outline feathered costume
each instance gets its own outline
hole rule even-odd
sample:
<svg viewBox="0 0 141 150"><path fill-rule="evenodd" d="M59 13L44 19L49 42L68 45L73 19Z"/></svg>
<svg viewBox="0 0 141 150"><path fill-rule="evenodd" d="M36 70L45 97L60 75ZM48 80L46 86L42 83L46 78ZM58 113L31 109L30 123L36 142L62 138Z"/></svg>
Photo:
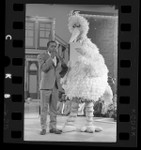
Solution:
<svg viewBox="0 0 141 150"><path fill-rule="evenodd" d="M85 101L86 105L86 125L81 128L81 131L92 132L96 131L100 131L103 129L93 126L93 102L98 101L99 99L104 93L107 87L109 86L107 81L108 79L108 70L105 64L104 58L103 57L99 52L99 50L95 44L91 42L91 41L87 36L87 35L89 28L89 24L87 20L79 14L78 13L74 13L69 17L69 21L68 28L72 35L69 42L71 43L72 42L77 43L77 47L74 49L80 54L77 61L72 65L72 63L69 64L70 69L65 76L61 81L63 83L63 87L65 91L66 96L71 100L72 100L71 112L69 117L63 129L63 131L67 131L76 130L76 128L74 124L75 119L77 115L79 102L81 101Z"/></svg>

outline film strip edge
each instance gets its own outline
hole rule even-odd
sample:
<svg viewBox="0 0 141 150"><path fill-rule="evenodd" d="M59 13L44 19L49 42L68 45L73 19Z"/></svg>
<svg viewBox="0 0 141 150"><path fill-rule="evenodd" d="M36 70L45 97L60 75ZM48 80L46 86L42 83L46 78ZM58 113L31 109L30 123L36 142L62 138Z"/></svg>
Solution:
<svg viewBox="0 0 141 150"><path fill-rule="evenodd" d="M118 145L126 144L131 147L137 145L137 110L138 112L137 105L137 98L134 102L134 98L135 99L129 91L132 91L134 87L137 87L137 82L134 83L134 80L137 81L136 77L137 69L137 57L133 54L133 50L139 47L136 47L136 43L133 39L132 34L135 34L135 29L139 28L134 24L133 19L135 14L138 15L135 11L135 3L129 3L132 1L128 1L128 3L124 3L124 1L118 6L120 11L119 16L120 14L119 21L119 53L120 59L118 64L119 68L118 86L119 88L118 92L121 93L118 98L118 128L117 143L121 143ZM5 92L4 96L6 103L5 113L9 113L8 114L9 119L4 123L8 123L3 127L7 128L11 128L11 132L6 134L8 139L5 140L5 141L13 139L14 142L23 140L23 133L22 129L23 125L22 118L23 120L23 112L21 111L24 107L20 104L24 104L24 100L23 93L24 87L22 86L24 81L24 69L23 71L24 59L23 57L24 53L24 36L20 37L24 34L24 15L25 5L22 3L7 2L6 9L13 13L15 17L9 21L7 19L6 32L5 48L6 50L5 55L6 55L5 59L6 63L5 62L6 67L5 72ZM8 18L12 18L11 15L6 12ZM22 69L22 71L18 73L17 69ZM9 53L9 48L13 53ZM135 74L131 76L132 72L135 72ZM20 124L20 128L18 128L17 124ZM14 90L12 92L12 86ZM119 127L123 125L123 128ZM125 128L127 130L121 130ZM133 95L136 93L135 91ZM23 17L18 16L23 16Z"/></svg>

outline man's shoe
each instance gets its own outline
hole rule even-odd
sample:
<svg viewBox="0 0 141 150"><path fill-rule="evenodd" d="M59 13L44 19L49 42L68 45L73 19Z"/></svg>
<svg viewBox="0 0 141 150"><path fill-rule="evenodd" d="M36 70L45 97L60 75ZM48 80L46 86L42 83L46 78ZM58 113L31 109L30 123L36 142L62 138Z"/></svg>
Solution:
<svg viewBox="0 0 141 150"><path fill-rule="evenodd" d="M42 135L45 135L46 133L46 129L41 129L43 130L39 133Z"/></svg>
<svg viewBox="0 0 141 150"><path fill-rule="evenodd" d="M50 131L50 133L61 134L62 132L62 130L56 129L50 129L49 133Z"/></svg>

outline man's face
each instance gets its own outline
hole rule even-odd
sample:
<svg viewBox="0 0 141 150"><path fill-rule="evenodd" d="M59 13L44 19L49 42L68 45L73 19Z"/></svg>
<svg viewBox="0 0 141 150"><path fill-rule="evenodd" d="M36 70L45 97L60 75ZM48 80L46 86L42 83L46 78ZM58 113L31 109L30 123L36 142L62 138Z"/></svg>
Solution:
<svg viewBox="0 0 141 150"><path fill-rule="evenodd" d="M56 52L56 48L57 44L52 42L52 43L49 44L48 51L52 54L50 55L55 55L57 51Z"/></svg>

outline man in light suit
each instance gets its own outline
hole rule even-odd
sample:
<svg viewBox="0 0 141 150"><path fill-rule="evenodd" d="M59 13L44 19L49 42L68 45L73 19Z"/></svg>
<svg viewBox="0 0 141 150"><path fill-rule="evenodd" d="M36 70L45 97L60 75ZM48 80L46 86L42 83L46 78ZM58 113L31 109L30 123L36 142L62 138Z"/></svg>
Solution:
<svg viewBox="0 0 141 150"><path fill-rule="evenodd" d="M57 47L57 43L54 41L49 41L47 44L47 50L46 52L39 55L38 54L38 59L41 72L40 90L41 106L41 117L40 119L41 123L41 127L42 129L40 133L41 135L45 135L46 133L47 123L47 119L48 107L49 109L50 118L49 131L50 133L61 134L62 131L56 128L57 107L58 95L58 91L61 90L62 90L61 84L59 82L60 76L59 74L61 70L61 62L58 55L56 48Z"/></svg>

